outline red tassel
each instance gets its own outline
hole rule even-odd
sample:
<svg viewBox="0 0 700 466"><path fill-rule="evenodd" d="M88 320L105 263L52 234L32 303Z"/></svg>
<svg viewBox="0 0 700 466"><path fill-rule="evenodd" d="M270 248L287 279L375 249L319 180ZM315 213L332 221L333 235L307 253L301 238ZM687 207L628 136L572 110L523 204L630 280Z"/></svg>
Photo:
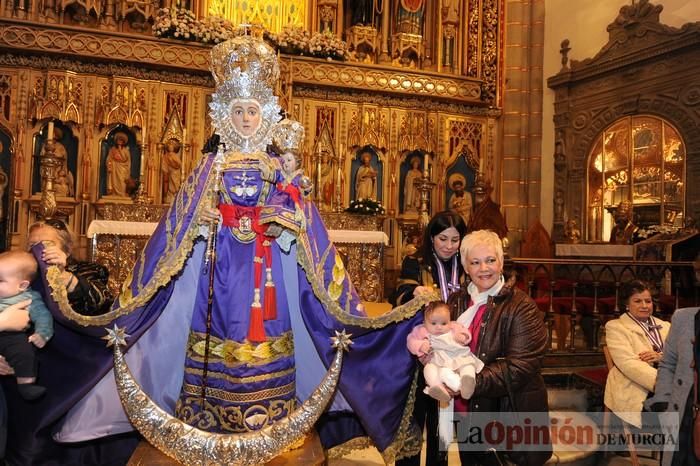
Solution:
<svg viewBox="0 0 700 466"><path fill-rule="evenodd" d="M274 320L277 318L276 305L276 289L273 283L265 284L264 293L264 299L263 303L264 307L264 320Z"/></svg>
<svg viewBox="0 0 700 466"><path fill-rule="evenodd" d="M263 322L263 315L262 308L252 306L250 312L250 322L248 336L248 341L258 343L266 341L266 337Z"/></svg>

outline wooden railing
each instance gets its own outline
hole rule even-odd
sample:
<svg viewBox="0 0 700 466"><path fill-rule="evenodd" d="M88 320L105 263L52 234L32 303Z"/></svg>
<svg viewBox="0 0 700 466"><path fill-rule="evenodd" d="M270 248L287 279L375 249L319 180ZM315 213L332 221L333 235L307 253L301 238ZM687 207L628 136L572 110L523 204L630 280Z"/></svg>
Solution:
<svg viewBox="0 0 700 466"><path fill-rule="evenodd" d="M518 285L530 295L544 313L548 329L550 351L556 353L599 352L601 328L608 320L618 317L625 310L619 301L622 285L634 279L643 279L652 286L656 309L656 315L668 321L677 308L700 305L700 285L695 275L692 262L672 262L590 259L560 259L514 258L507 261L506 267L515 271L518 276Z"/></svg>

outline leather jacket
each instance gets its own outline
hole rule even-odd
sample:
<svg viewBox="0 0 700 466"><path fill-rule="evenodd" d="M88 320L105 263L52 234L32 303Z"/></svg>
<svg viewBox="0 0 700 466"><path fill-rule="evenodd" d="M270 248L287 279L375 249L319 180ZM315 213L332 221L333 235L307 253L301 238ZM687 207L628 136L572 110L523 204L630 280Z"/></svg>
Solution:
<svg viewBox="0 0 700 466"><path fill-rule="evenodd" d="M514 286L515 278L511 277L496 296L489 298L479 332L476 355L484 362L485 366L477 376L474 394L469 401L468 412L495 412L503 409L503 402L509 398L506 380L510 378L510 386L516 412L548 412L547 391L541 373L542 360L546 350L547 334L542 315L536 305L528 295ZM544 464L551 455L551 444L549 451L527 451L526 447L520 451L509 453L510 459L517 464L536 465ZM450 300L457 301L456 306L464 312L469 304L469 296L465 290Z"/></svg>

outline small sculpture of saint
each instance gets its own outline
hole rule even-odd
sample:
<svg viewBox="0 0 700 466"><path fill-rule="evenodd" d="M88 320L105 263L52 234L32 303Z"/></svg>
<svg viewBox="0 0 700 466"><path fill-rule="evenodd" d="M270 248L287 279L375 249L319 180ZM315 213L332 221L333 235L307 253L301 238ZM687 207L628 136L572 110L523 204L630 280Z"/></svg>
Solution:
<svg viewBox="0 0 700 466"><path fill-rule="evenodd" d="M62 165L58 170L56 178L54 182L54 189L57 196L70 197L74 195L73 186L74 188L74 179L71 171L67 166L67 162L68 161L64 160Z"/></svg>
<svg viewBox="0 0 700 466"><path fill-rule="evenodd" d="M475 203L470 221L467 226L468 231L485 230L490 230L498 234L501 239L506 238L508 230L505 218L500 210L500 205L492 200L490 196L491 188L484 178L483 174L479 173L476 180L472 191Z"/></svg>
<svg viewBox="0 0 700 466"><path fill-rule="evenodd" d="M404 193L404 199L403 212L406 213L412 212L417 213L420 207L420 196L418 191L415 186L415 181L419 180L423 175L420 169L421 160L419 156L415 156L410 159L410 165L411 167L407 173L405 178L403 191Z"/></svg>
<svg viewBox="0 0 700 466"><path fill-rule="evenodd" d="M372 154L368 152L364 152L361 156L362 166L360 166L356 174L355 183L356 200L365 199L377 200L377 172L371 165Z"/></svg>
<svg viewBox="0 0 700 466"><path fill-rule="evenodd" d="M564 234L566 239L566 242L572 244L576 244L580 243L581 237L581 232L578 227L576 219L569 219L566 223L566 225Z"/></svg>
<svg viewBox="0 0 700 466"><path fill-rule="evenodd" d="M329 152L323 152L321 156L320 187L320 203L322 208L326 210L332 208L333 197L335 192L332 166Z"/></svg>
<svg viewBox="0 0 700 466"><path fill-rule="evenodd" d="M610 243L628 245L633 243L638 228L632 221L632 204L628 201L621 201L615 211L614 217L615 225L611 232Z"/></svg>
<svg viewBox="0 0 700 466"><path fill-rule="evenodd" d="M453 192L448 201L448 208L457 212L464 220L465 224L468 224L471 215L472 205L471 193L466 192L466 179L461 173L453 173L448 179L448 185Z"/></svg>
<svg viewBox="0 0 700 466"><path fill-rule="evenodd" d="M130 179L131 167L131 156L128 144L128 136L123 132L117 132L114 136L115 145L109 149L106 161L107 163L107 195L111 195L121 197L128 197L127 188L127 184Z"/></svg>
<svg viewBox="0 0 700 466"><path fill-rule="evenodd" d="M167 141L163 155L161 168L163 183L163 203L170 204L173 200L180 186L182 175L182 160L180 155L181 149L181 142L174 138L172 138Z"/></svg>
<svg viewBox="0 0 700 466"><path fill-rule="evenodd" d="M61 165L57 172L53 185L56 196L66 197L73 196L74 192L74 177L67 164L68 154L66 147L62 142L64 133L62 129L56 126L53 131L54 141L54 156L61 160Z"/></svg>

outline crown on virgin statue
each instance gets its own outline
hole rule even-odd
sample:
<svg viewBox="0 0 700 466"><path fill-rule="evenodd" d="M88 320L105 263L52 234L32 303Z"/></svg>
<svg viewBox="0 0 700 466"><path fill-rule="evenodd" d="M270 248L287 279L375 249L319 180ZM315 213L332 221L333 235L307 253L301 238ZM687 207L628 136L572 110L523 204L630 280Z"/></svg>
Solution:
<svg viewBox="0 0 700 466"><path fill-rule="evenodd" d="M215 128L228 149L246 153L265 150L267 145L272 142L272 133L279 119L280 107L274 92L279 76L279 66L276 52L260 38L252 35L242 35L212 47L210 68L216 83L216 88L210 104L210 115ZM255 101L261 108L261 123L254 135L242 136L231 122L231 107L234 101Z"/></svg>
<svg viewBox="0 0 700 466"><path fill-rule="evenodd" d="M260 38L249 35L242 35L231 39L212 47L210 68L216 83L217 87L231 81L235 81L236 86L235 97L246 99L266 96L274 89L279 78L279 66L277 56L274 50Z"/></svg>

